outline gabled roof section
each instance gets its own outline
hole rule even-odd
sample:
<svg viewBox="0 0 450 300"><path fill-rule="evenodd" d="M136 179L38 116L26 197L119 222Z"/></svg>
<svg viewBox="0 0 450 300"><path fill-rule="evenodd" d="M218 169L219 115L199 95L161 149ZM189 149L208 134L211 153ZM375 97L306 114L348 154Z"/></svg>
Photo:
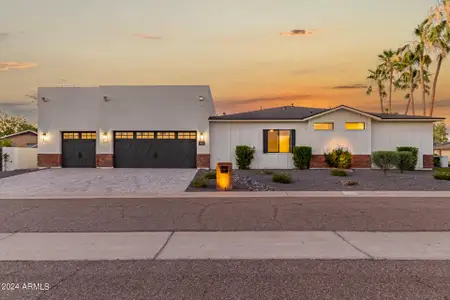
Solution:
<svg viewBox="0 0 450 300"><path fill-rule="evenodd" d="M27 130L19 132L4 136L0 137L0 139L10 138L16 136L18 136L24 134L30 133L36 135L37 135L37 132L36 132L32 130Z"/></svg>
<svg viewBox="0 0 450 300"><path fill-rule="evenodd" d="M341 105L336 107L328 109L304 107L286 106L261 110L227 115L215 116L210 117L209 120L216 121L275 121L292 120L305 121L340 110L345 110L362 115L380 121L428 121L433 122L443 120L446 118L423 116L416 116L397 114L373 113L364 111L344 105Z"/></svg>

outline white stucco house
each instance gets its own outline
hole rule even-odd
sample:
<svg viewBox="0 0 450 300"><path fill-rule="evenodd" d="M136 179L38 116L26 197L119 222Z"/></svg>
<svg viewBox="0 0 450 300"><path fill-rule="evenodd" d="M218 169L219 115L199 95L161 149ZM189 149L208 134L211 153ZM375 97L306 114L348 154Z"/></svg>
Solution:
<svg viewBox="0 0 450 300"><path fill-rule="evenodd" d="M312 168L325 168L323 153L339 145L348 148L353 155L353 168L370 168L370 154L377 150L395 150L397 146L413 146L419 148L418 169L433 167L433 122L443 120L443 118L370 113L346 106L324 109L289 106L235 114L217 116L211 92L209 86L101 86L97 87L51 87L38 89L38 166L43 167L189 168L215 168L216 161L232 161L235 167L235 147L239 145L255 146L256 153L252 168L293 169L291 150L295 146L311 146L313 150Z"/></svg>

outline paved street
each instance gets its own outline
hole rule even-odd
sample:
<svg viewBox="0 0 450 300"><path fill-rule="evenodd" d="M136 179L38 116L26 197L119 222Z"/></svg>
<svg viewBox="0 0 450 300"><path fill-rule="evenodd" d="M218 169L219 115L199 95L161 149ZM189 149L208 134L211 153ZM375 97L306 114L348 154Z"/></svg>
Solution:
<svg viewBox="0 0 450 300"><path fill-rule="evenodd" d="M41 300L82 299L87 300L136 299L168 300L191 299L220 300L231 299L254 300L321 299L352 299L356 300L373 299L450 299L450 261L344 261L303 260L224 261L156 261L133 261L63 262L5 262L0 264L0 281L18 283L48 283L51 288L47 291L26 290L0 291L0 299L17 300Z"/></svg>
<svg viewBox="0 0 450 300"><path fill-rule="evenodd" d="M450 201L446 198L330 198L319 197L313 198L223 198L106 199L56 200L0 200L0 232L120 232L143 231L280 231L284 230L303 231L450 231Z"/></svg>

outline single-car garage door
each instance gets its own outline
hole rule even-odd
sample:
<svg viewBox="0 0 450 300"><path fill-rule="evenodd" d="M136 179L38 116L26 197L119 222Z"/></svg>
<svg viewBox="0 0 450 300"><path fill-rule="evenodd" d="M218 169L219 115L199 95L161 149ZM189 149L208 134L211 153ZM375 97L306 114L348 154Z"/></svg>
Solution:
<svg viewBox="0 0 450 300"><path fill-rule="evenodd" d="M62 132L62 167L69 168L96 168L96 132Z"/></svg>
<svg viewBox="0 0 450 300"><path fill-rule="evenodd" d="M196 131L171 132L163 131L165 132L146 131L132 132L116 131L114 135L114 166L117 168L196 168Z"/></svg>

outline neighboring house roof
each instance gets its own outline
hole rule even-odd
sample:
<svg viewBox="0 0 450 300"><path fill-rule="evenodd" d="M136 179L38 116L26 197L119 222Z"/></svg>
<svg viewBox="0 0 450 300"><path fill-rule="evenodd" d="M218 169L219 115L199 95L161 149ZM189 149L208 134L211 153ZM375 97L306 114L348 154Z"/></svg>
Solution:
<svg viewBox="0 0 450 300"><path fill-rule="evenodd" d="M448 142L446 143L434 145L434 150L446 150L450 149L450 142Z"/></svg>
<svg viewBox="0 0 450 300"><path fill-rule="evenodd" d="M16 136L29 133L33 134L37 136L37 132L36 132L32 130L26 130L24 131L23 131L12 134L0 137L0 139L10 138Z"/></svg>
<svg viewBox="0 0 450 300"><path fill-rule="evenodd" d="M304 121L328 114L342 109L364 115L373 119L380 120L422 121L437 121L444 120L445 118L422 116L416 116L396 114L374 113L364 111L344 105L341 105L333 108L327 109L304 107L286 106L255 111L210 117L209 120L224 121L248 121L279 120L300 120Z"/></svg>

